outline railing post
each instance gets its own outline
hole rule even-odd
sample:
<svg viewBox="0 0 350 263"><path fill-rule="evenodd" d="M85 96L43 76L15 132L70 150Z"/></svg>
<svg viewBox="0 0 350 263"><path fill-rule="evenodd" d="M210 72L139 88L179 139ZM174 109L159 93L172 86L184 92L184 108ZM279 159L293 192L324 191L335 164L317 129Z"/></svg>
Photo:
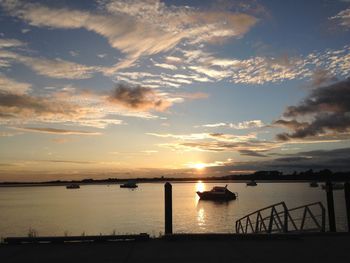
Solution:
<svg viewBox="0 0 350 263"><path fill-rule="evenodd" d="M347 216L348 232L350 232L350 185L349 181L346 181L344 185L344 192L346 204Z"/></svg>
<svg viewBox="0 0 350 263"><path fill-rule="evenodd" d="M327 202L328 217L329 223L329 230L332 232L336 232L336 227L335 214L334 205L333 190L333 186L331 181L330 178L328 178L326 184Z"/></svg>
<svg viewBox="0 0 350 263"><path fill-rule="evenodd" d="M273 217L274 207L272 207L271 210L270 219L268 229L268 230L269 235L272 231L273 223Z"/></svg>
<svg viewBox="0 0 350 263"><path fill-rule="evenodd" d="M165 194L165 234L171 234L173 233L172 224L172 185L168 182L166 182L164 186Z"/></svg>
<svg viewBox="0 0 350 263"><path fill-rule="evenodd" d="M287 207L285 203L283 201L284 215L284 228L283 226L284 233L287 233L288 231L288 212L289 214Z"/></svg>

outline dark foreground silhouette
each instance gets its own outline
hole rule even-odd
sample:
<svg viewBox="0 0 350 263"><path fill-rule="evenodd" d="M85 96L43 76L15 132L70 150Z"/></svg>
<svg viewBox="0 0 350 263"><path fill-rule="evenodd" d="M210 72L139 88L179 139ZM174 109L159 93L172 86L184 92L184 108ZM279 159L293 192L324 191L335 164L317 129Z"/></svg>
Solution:
<svg viewBox="0 0 350 263"><path fill-rule="evenodd" d="M314 262L320 263L327 262L346 263L350 262L349 246L350 242L350 235L345 233L341 234L323 233L325 234L301 235L221 235L174 235L169 237L139 241L131 241L96 243L33 244L17 245L0 245L0 257L2 263L33 262L48 262L52 263L73 262L179 262L198 262L202 263L211 262L262 262L277 263Z"/></svg>

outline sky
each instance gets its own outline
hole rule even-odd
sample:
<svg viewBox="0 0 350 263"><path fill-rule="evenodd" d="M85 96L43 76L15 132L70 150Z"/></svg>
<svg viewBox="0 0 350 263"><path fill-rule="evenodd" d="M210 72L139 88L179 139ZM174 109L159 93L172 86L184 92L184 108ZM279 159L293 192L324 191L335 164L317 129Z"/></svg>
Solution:
<svg viewBox="0 0 350 263"><path fill-rule="evenodd" d="M279 170L285 173L310 169L318 170L327 168L337 171L350 170L350 0L223 1L176 1L138 0L122 1L112 0L36 1L0 0L0 181L43 181L60 179L150 177L188 177L251 173L258 170Z"/></svg>

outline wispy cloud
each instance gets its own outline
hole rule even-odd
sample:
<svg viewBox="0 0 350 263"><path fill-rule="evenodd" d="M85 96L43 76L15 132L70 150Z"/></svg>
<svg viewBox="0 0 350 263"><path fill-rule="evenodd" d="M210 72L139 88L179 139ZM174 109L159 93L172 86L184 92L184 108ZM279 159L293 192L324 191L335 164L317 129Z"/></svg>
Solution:
<svg viewBox="0 0 350 263"><path fill-rule="evenodd" d="M43 133L53 134L68 135L85 135L89 136L94 135L101 135L101 133L97 132L84 131L80 130L72 130L62 129L52 128L44 127L46 128L34 127L13 127L13 129L30 132Z"/></svg>
<svg viewBox="0 0 350 263"><path fill-rule="evenodd" d="M182 134L170 134L148 133L148 135L164 138L178 139L174 142L172 142L159 144L159 146L169 148L178 151L197 151L220 152L238 152L244 155L248 155L258 157L265 157L263 153L280 147L283 143L274 141L261 140L257 139L256 134L237 135L218 133L204 133Z"/></svg>
<svg viewBox="0 0 350 263"><path fill-rule="evenodd" d="M27 94L30 89L32 85L28 83L20 82L17 81L9 78L1 74L0 75L0 91L2 92L6 92L16 94Z"/></svg>
<svg viewBox="0 0 350 263"><path fill-rule="evenodd" d="M110 45L128 55L125 59L110 69L110 74L122 68L130 67L140 56L151 55L170 50L182 41L186 41L193 44L197 43L222 41L228 38L239 37L245 34L257 21L253 16L237 12L213 11L207 10L203 11L185 6L181 7L168 6L158 1L131 1L101 1L100 13L95 13L65 8L50 8L46 6L18 1L3 1L2 6L12 15L18 17L33 26L69 29L76 29L83 28L96 33L108 39Z"/></svg>
<svg viewBox="0 0 350 263"><path fill-rule="evenodd" d="M172 134L150 133L146 133L149 135L164 138L171 138L183 140L199 140L210 139L219 141L232 142L245 141L256 138L256 134L241 135L237 135L218 133L201 133L181 134Z"/></svg>
<svg viewBox="0 0 350 263"><path fill-rule="evenodd" d="M154 63L155 66L171 70L175 70L178 68L174 65L163 63Z"/></svg>
<svg viewBox="0 0 350 263"><path fill-rule="evenodd" d="M206 52L201 49L187 48L177 48L178 57L168 56L163 56L164 61L158 64L173 65L171 72L159 74L144 72L126 72L114 73L117 79L132 82L139 85L151 83L159 87L179 87L198 82L213 82L222 80L234 83L249 84L260 84L280 82L288 80L301 79L305 79L310 82L315 86L340 78L344 78L350 74L350 46L344 46L343 48L331 50L331 49L320 52L313 52L304 56L296 56L292 57L286 56L279 57L267 56L257 56L244 59L230 58L220 58L211 53Z"/></svg>
<svg viewBox="0 0 350 263"><path fill-rule="evenodd" d="M0 49L3 48L8 48L24 46L25 44L25 43L17 39L12 39L0 38Z"/></svg>
<svg viewBox="0 0 350 263"><path fill-rule="evenodd" d="M253 151L261 157L264 155L258 153L263 153L278 148L283 144L272 141L254 140L249 141L236 142L214 141L201 141L197 142L193 141L181 142L173 142L160 144L159 146L169 148L173 150L180 151L193 151L216 152L238 152L247 155L248 151L249 151L251 157Z"/></svg>
<svg viewBox="0 0 350 263"><path fill-rule="evenodd" d="M72 124L80 126L87 126L99 128L104 128L111 124L120 124L123 122L115 118L108 118L108 114L112 113L116 113L116 111L104 111L103 105L107 104L105 97L93 95L68 92L60 92L50 91L47 96L36 96L28 94L14 93L12 92L13 88L9 87L10 92L0 90L0 123L9 126L14 126L31 123L59 123ZM100 107L96 107L98 101L101 105Z"/></svg>
<svg viewBox="0 0 350 263"><path fill-rule="evenodd" d="M239 130L244 129L260 128L265 126L265 124L260 120L248 120L250 121L246 121L235 123L228 123L222 122L218 123L206 124L202 125L202 127L213 128L222 127L226 127Z"/></svg>
<svg viewBox="0 0 350 263"><path fill-rule="evenodd" d="M41 57L32 57L23 55L10 51L0 50L0 59L4 60L8 64L12 61L23 64L28 67L34 71L38 74L53 78L62 79L85 79L90 78L94 75L92 74L103 71L103 68L98 66L89 66L57 58L55 59L48 59Z"/></svg>
<svg viewBox="0 0 350 263"><path fill-rule="evenodd" d="M95 164L98 162L88 161L82 161L66 160L36 160L39 162L57 163L62 163L75 164L79 165L84 164L82 165L91 164Z"/></svg>
<svg viewBox="0 0 350 263"><path fill-rule="evenodd" d="M114 125L127 124L115 116L134 117L148 119L159 118L151 111L165 111L175 103L181 103L187 100L200 99L208 97L203 93L178 93L170 94L146 87L131 85L127 83L120 83L113 89L109 92L98 92L90 90L83 90L70 85L63 87L52 89L47 89L40 95L36 95L29 92L30 84L18 82L1 75L0 76L0 123L10 126L16 126L20 124L41 123L57 123L82 126L86 126L98 128L105 128L110 125Z"/></svg>
<svg viewBox="0 0 350 263"><path fill-rule="evenodd" d="M343 10L339 12L339 13L334 16L329 18L331 20L337 21L339 24L339 25L343 26L347 28L350 28L350 8Z"/></svg>

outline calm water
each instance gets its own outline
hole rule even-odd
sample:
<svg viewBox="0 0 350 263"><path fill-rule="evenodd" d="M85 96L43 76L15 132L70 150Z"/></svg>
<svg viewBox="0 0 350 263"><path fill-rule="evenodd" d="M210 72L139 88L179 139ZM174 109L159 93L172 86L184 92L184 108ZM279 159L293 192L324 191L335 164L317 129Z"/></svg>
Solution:
<svg viewBox="0 0 350 263"><path fill-rule="evenodd" d="M73 235L90 234L135 233L146 232L152 235L157 235L164 231L164 185L160 183L143 183L136 190L122 189L117 185L88 185L76 190L69 190L62 186L0 188L0 236L27 236L30 228L35 229L39 235ZM284 200L289 208L313 202L320 201L326 206L326 193L320 188L311 188L305 183L261 183L256 187L246 187L245 183L228 183L228 187L231 191L238 192L239 196L237 200L226 203L217 203L209 201L199 201L195 193L198 190L209 190L215 185L223 185L227 183L173 183L173 216L174 232L234 232L234 224L235 220L255 210ZM338 230L345 230L345 203L343 191L334 191Z"/></svg>

